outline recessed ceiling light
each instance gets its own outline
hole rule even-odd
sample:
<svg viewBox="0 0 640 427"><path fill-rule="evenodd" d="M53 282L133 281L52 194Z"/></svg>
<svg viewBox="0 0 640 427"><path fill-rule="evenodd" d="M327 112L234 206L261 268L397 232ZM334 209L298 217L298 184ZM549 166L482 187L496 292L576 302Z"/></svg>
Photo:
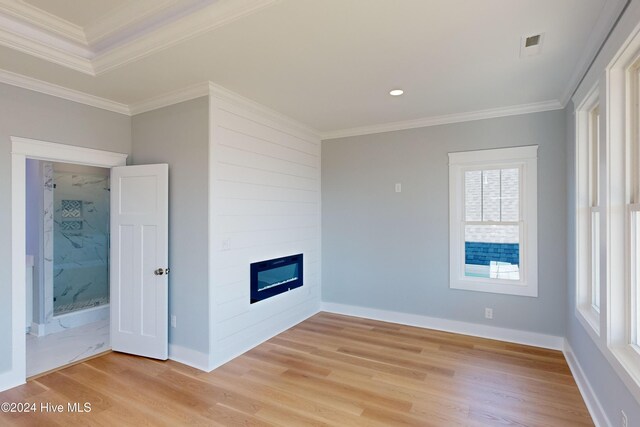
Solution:
<svg viewBox="0 0 640 427"><path fill-rule="evenodd" d="M390 95L395 96L399 96L403 94L404 92L403 90L399 89L394 89L389 92Z"/></svg>

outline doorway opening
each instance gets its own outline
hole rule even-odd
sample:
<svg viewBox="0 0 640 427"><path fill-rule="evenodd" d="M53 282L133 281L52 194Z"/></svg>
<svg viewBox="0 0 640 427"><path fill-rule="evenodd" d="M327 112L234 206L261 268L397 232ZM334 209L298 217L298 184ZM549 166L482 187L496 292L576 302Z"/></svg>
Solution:
<svg viewBox="0 0 640 427"><path fill-rule="evenodd" d="M109 169L65 163L26 159L26 260L33 260L33 271L27 264L26 301L26 376L31 377L109 350L109 216L110 206Z"/></svg>
<svg viewBox="0 0 640 427"><path fill-rule="evenodd" d="M27 238L26 220L27 216L26 207L26 193L27 159L78 165L83 166L90 166L109 169L113 167L126 165L127 154L124 154L16 137L11 137L12 144L11 181L11 216L12 220L11 251L12 266L11 273L12 280L11 347L11 370L0 375L0 389L8 389L24 383L26 379L26 345L27 317L26 284L28 265L26 242Z"/></svg>

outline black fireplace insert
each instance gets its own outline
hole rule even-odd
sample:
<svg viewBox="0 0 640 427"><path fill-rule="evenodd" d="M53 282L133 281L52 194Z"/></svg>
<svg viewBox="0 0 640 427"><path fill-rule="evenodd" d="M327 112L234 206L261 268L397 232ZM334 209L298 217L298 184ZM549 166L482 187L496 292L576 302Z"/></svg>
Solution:
<svg viewBox="0 0 640 427"><path fill-rule="evenodd" d="M250 266L250 279L251 284L250 295L250 303L254 303L302 286L303 284L303 254L289 256L253 263Z"/></svg>

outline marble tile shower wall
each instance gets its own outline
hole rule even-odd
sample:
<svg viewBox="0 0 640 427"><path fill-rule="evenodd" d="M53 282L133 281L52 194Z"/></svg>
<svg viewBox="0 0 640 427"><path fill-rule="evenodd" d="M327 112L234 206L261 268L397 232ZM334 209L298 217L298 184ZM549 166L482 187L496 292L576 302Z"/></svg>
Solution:
<svg viewBox="0 0 640 427"><path fill-rule="evenodd" d="M54 226L53 216L54 206L54 197L53 193L54 187L54 179L53 164L46 162L42 164L44 184L43 197L43 205L44 209L43 224L44 228L43 259L44 306L45 324L49 324L53 316L53 284L54 278L53 254Z"/></svg>
<svg viewBox="0 0 640 427"><path fill-rule="evenodd" d="M59 315L108 303L109 207L109 180L108 176L82 174L54 171L53 210L53 315Z"/></svg>

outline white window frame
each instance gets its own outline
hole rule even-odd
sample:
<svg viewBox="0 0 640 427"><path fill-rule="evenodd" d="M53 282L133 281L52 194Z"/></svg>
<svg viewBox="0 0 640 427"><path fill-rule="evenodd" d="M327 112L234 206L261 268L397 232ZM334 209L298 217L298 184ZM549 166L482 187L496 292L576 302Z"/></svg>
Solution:
<svg viewBox="0 0 640 427"><path fill-rule="evenodd" d="M634 267L638 253L630 237L635 225L632 218L640 208L638 201L633 197L634 189L632 185L635 173L640 165L640 153L633 154L632 146L634 142L640 144L640 105L640 74L637 79L632 75L640 69L640 25L638 25L599 76L600 97L601 157L600 166L604 169L600 176L601 228L606 234L601 234L600 274L601 282L600 319L600 333L596 334L593 329L584 323L580 310L576 309L576 315L589 335L636 400L640 403L640 348L632 342L638 324L634 322L640 309L640 300L632 284L638 269ZM576 107L576 123L579 122L580 109L592 93L579 87L573 100ZM576 148L580 143L580 127L576 126ZM580 178L576 168L576 182ZM576 221L576 235L580 232ZM640 189L636 189L636 193L640 198ZM576 150L576 167L579 154ZM576 299L577 306L581 300Z"/></svg>
<svg viewBox="0 0 640 427"><path fill-rule="evenodd" d="M456 289L534 297L538 297L537 234L537 145L449 153L450 249L450 288ZM464 183L464 173L469 170L509 169L517 167L520 171L519 181L520 187L519 195L520 219L518 223L520 232L520 280L494 279L465 276L464 213L465 196Z"/></svg>
<svg viewBox="0 0 640 427"><path fill-rule="evenodd" d="M605 142L595 118L599 115L600 105L599 86L595 85L588 93L584 99L576 108L576 156L575 160L576 180L576 257L576 312L578 318L589 332L600 336L600 308L603 302L601 284L605 282L602 279L602 245L606 238L603 228L604 213L602 205L602 185L604 180L602 162L606 149ZM595 305L596 296L595 292L600 292L599 296L600 306Z"/></svg>
<svg viewBox="0 0 640 427"><path fill-rule="evenodd" d="M632 285L637 272L632 258L637 256L637 251L630 236L635 225L633 219L639 207L636 169L640 164L637 151L633 149L633 144L639 144L640 126L638 101L640 58L640 33L636 33L615 57L607 71L608 110L606 118L607 132L610 142L608 149L609 161L607 212L607 224L610 235L607 246L606 281L607 310L608 314L606 319L607 335L599 344L618 373L638 401L640 401L640 350L633 340L636 331L638 314L637 291Z"/></svg>
<svg viewBox="0 0 640 427"><path fill-rule="evenodd" d="M625 261L627 276L625 282L625 290L630 297L628 327L629 342L636 355L640 355L640 246L640 242L634 241L633 237L638 234L640 227L640 51L635 56L633 65L628 68L626 81L628 88L628 113L627 140L625 146L626 159L625 188L626 216L625 230L627 237L625 244ZM636 361L640 363L640 357Z"/></svg>
<svg viewBox="0 0 640 427"><path fill-rule="evenodd" d="M611 259L607 266L610 270L607 278L609 294L608 310L611 314L608 319L609 335L606 342L608 348L636 387L629 387L640 401L640 348L635 339L640 318L639 289L634 286L640 272L637 263L640 258L639 251L631 237L638 227L637 219L640 214L640 177L637 172L640 165L640 81L640 35L637 35L627 48L623 50L609 71L609 83L611 110L609 114L612 130L612 155L610 184L611 194L609 200L610 222L609 226L612 231L612 237L608 249L611 254Z"/></svg>

